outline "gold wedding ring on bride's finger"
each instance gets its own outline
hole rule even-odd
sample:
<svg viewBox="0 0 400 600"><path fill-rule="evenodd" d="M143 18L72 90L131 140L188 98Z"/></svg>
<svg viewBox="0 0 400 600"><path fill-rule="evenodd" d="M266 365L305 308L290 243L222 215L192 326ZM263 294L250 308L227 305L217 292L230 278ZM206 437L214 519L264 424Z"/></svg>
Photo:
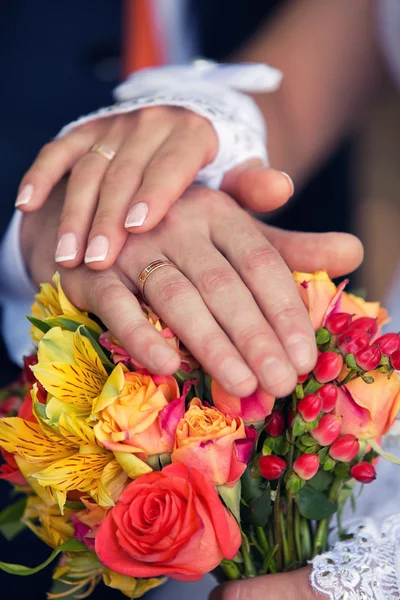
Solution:
<svg viewBox="0 0 400 600"><path fill-rule="evenodd" d="M108 146L99 144L95 144L90 148L88 152L91 152L99 154L111 162L114 158L116 156L116 152L110 148Z"/></svg>
<svg viewBox="0 0 400 600"><path fill-rule="evenodd" d="M146 282L151 274L155 271L163 267L171 267L177 270L179 270L175 264L170 261L166 260L155 260L148 265L143 269L139 275L138 280L139 284L139 288L142 298L148 305L148 301L145 294L145 286Z"/></svg>

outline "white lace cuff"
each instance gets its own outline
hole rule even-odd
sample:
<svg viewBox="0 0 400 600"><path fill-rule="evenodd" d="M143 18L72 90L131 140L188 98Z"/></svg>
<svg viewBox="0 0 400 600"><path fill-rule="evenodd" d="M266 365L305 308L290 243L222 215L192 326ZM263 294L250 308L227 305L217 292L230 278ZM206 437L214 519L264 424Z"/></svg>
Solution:
<svg viewBox="0 0 400 600"><path fill-rule="evenodd" d="M62 129L58 137L64 136L76 128L92 120L134 111L153 106L171 106L184 108L192 111L208 119L214 128L218 139L218 151L214 161L199 171L196 181L216 189L220 186L225 173L243 162L252 158L259 158L268 166L265 123L262 114L253 100L243 92L272 92L279 88L282 77L281 72L264 64L238 64L226 65L200 60L186 66L170 66L154 69L145 69L132 75L113 92L118 103L98 110L71 123Z"/></svg>
<svg viewBox="0 0 400 600"><path fill-rule="evenodd" d="M387 519L379 532L373 522L369 519L353 521L346 527L346 532L355 536L347 541L336 542L331 551L317 557L312 561L313 569L311 576L311 584L315 591L325 594L332 600L400 600L400 513Z"/></svg>

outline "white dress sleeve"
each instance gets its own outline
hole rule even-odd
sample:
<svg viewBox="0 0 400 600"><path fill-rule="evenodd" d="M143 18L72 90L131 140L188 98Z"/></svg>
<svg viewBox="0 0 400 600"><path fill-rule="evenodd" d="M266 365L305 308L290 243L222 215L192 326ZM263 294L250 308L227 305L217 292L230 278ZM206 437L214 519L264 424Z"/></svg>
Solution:
<svg viewBox="0 0 400 600"><path fill-rule="evenodd" d="M350 519L350 506L347 507L347 517L343 529L354 537L344 541L338 541L338 530L333 530L330 537L331 550L315 558L312 562L313 569L310 578L312 587L318 592L326 595L331 600L400 600L400 467L380 459L377 468L377 479L371 484L364 486L363 492L356 502L356 511ZM386 440L385 447L395 454L400 455L399 421L396 421L390 436Z"/></svg>

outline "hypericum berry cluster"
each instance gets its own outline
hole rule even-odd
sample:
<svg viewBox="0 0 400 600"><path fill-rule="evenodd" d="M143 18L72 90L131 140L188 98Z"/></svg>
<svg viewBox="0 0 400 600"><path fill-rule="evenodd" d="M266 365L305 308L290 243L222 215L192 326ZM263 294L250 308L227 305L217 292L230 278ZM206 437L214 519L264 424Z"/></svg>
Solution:
<svg viewBox="0 0 400 600"><path fill-rule="evenodd" d="M297 386L292 398L277 404L275 409L266 422L264 431L266 435L258 462L259 473L269 481L279 480L283 475L289 493L295 494L304 486L306 481L312 479L320 468L344 480L352 478L363 483L371 483L377 475L372 462L375 455L372 451L366 452L366 445L359 442L354 435L347 433L342 434L342 419L335 410L339 389L360 376L367 385L374 382L372 371L386 373L389 379L394 370L400 370L400 334L390 333L380 336L377 320L369 317L354 318L349 313L335 312L326 319L325 325L316 332L318 351L317 363L311 373L299 377Z"/></svg>

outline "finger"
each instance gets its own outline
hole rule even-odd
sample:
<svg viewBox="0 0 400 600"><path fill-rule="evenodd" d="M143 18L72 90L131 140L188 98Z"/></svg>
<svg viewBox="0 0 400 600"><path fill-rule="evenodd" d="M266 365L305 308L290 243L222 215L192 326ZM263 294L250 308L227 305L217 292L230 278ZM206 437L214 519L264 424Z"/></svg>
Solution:
<svg viewBox="0 0 400 600"><path fill-rule="evenodd" d="M163 319L200 363L206 372L210 373L229 393L242 397L247 396L254 392L257 386L256 378L228 337L219 326L205 305L199 293L182 273L175 268L165 267L154 271L146 282L145 293L149 302L158 315ZM148 261L154 260L154 254ZM144 253L140 256L144 259ZM143 261L143 267L147 262Z"/></svg>
<svg viewBox="0 0 400 600"><path fill-rule="evenodd" d="M276 250L252 223L250 216L243 214L241 221L233 217L231 209L231 216L220 220L213 235L214 242L239 274L252 293L258 305L279 339L298 374L305 374L314 367L317 356L314 331L306 309L300 298L291 273L282 258ZM276 359L270 361L271 379L275 379L277 386L280 378L284 379L285 369Z"/></svg>
<svg viewBox="0 0 400 600"><path fill-rule="evenodd" d="M203 126L175 130L155 154L145 170L142 184L134 197L126 218L125 226L130 232L139 233L151 230L159 223L166 214L173 203L177 201L190 184L194 181L199 170L213 159L212 140L208 129Z"/></svg>
<svg viewBox="0 0 400 600"><path fill-rule="evenodd" d="M16 202L16 207L25 212L35 211L43 205L52 189L72 167L87 151L95 142L99 133L104 127L103 123L91 123L62 138L53 141L47 144L42 148L34 162L21 181Z"/></svg>
<svg viewBox="0 0 400 600"><path fill-rule="evenodd" d="M89 242L85 257L86 265L95 270L104 270L112 265L119 253L126 239L128 232L125 227L126 216L133 197L141 185L143 178L143 174L152 157L168 137L171 131L171 125L167 122L161 127L158 122L153 124L145 122L132 131L122 145L117 155L109 167L101 185L99 203L94 217L89 236ZM105 244L108 248L106 255L97 251L96 246Z"/></svg>
<svg viewBox="0 0 400 600"><path fill-rule="evenodd" d="M232 341L258 379L264 390L274 396L283 397L292 392L297 382L297 374L276 335L257 305L251 292L225 258L212 246L208 244L206 251L204 241L191 239L185 246L186 252L180 256L168 253L199 291L206 305L216 320ZM272 377L270 365L281 365L282 373L276 372L276 366Z"/></svg>
<svg viewBox="0 0 400 600"><path fill-rule="evenodd" d="M58 232L58 243L56 251L56 262L68 268L74 267L81 263L85 252L88 234L93 220L98 200L101 183L111 164L109 160L101 154L96 152L87 152L73 167L68 181L66 195L60 219L60 224ZM103 138L99 141L98 145L117 153L125 134L125 123L121 120L115 120ZM106 240L102 240L103 244L96 244L102 248L97 248L98 253L103 252L106 245Z"/></svg>
<svg viewBox="0 0 400 600"><path fill-rule="evenodd" d="M171 348L163 337L145 318L136 298L120 280L116 274L109 272L98 274L92 273L84 266L73 271L64 271L62 283L80 307L87 309L96 314L132 357L151 372L165 375L174 373L179 369L180 359L176 352ZM77 298L77 289L81 290Z"/></svg>
<svg viewBox="0 0 400 600"><path fill-rule="evenodd" d="M286 173L262 166L261 160L257 159L252 159L226 173L220 188L232 197L245 208L257 212L266 212L274 210L285 204L294 192L294 185L290 177Z"/></svg>
<svg viewBox="0 0 400 600"><path fill-rule="evenodd" d="M269 240L281 255L291 270L296 271L312 272L320 270L326 270L332 278L342 276L356 269L361 263L363 259L363 246L359 239L350 234L333 232L325 233L311 233L288 231L283 230L258 222L257 227Z"/></svg>

